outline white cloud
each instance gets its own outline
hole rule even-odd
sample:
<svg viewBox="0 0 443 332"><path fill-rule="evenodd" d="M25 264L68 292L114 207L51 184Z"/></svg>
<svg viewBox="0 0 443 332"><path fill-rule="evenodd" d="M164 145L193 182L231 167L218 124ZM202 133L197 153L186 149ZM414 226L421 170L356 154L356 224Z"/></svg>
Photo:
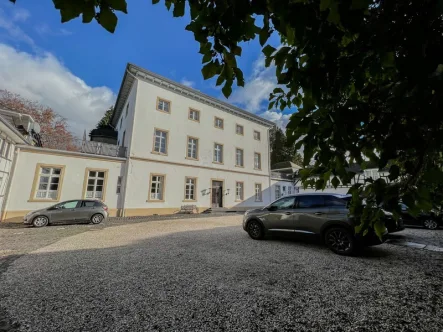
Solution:
<svg viewBox="0 0 443 332"><path fill-rule="evenodd" d="M229 99L230 102L238 104L253 113L257 113L267 108L269 97L270 94L277 85L277 82L275 74L275 67L272 66L267 68L265 66L265 60L262 55L254 62L251 77L247 79L244 87L235 90Z"/></svg>
<svg viewBox="0 0 443 332"><path fill-rule="evenodd" d="M291 114L283 114L282 112L276 111L266 111L259 116L263 116L262 117L273 122L278 126L283 129L285 129L288 123L291 116Z"/></svg>
<svg viewBox="0 0 443 332"><path fill-rule="evenodd" d="M190 88L194 87L195 83L195 82L188 80L185 78L183 78L180 83L188 87L192 87Z"/></svg>
<svg viewBox="0 0 443 332"><path fill-rule="evenodd" d="M30 14L28 10L21 8L15 8L13 11L13 21L18 21L23 22L27 20L30 16Z"/></svg>
<svg viewBox="0 0 443 332"><path fill-rule="evenodd" d="M61 28L63 29L54 30L49 27L46 23L44 23L36 26L35 29L38 34L42 36L46 35L57 36L67 36L72 35L72 32L68 30Z"/></svg>
<svg viewBox="0 0 443 332"><path fill-rule="evenodd" d="M22 22L29 17L29 13L24 10L14 10L8 14L0 8L0 29L5 30L8 36L12 41L17 42L23 42L36 49L35 41L19 27L15 22Z"/></svg>
<svg viewBox="0 0 443 332"><path fill-rule="evenodd" d="M47 53L36 55L19 51L7 45L0 43L0 89L5 89L29 99L37 101L52 108L59 114L67 119L71 132L82 138L84 130L88 130L93 128L109 106L115 102L115 94L107 87L90 87L81 79L70 72L54 55Z"/></svg>

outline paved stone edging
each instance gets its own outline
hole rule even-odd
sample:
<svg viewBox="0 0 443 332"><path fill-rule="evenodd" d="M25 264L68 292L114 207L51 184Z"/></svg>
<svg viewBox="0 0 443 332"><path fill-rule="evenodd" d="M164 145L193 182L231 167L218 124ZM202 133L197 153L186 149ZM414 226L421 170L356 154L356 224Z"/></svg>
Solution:
<svg viewBox="0 0 443 332"><path fill-rule="evenodd" d="M390 244L407 247L416 249L420 249L437 252L443 252L443 247L438 247L438 246L422 244L418 243L399 240L390 239L385 242Z"/></svg>

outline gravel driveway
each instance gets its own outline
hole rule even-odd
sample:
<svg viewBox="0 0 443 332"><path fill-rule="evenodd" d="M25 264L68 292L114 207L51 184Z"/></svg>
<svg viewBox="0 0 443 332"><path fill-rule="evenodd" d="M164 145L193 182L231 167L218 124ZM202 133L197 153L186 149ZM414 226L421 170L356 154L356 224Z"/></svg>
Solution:
<svg viewBox="0 0 443 332"><path fill-rule="evenodd" d="M335 255L316 241L287 238L276 238L263 241L252 241L241 228L241 215L219 218L210 218L132 223L119 226L93 228L59 239L11 262L0 278L0 306L6 311L12 327L19 331L260 331L443 331L443 253L434 252L386 244L365 250L361 257L344 257ZM443 236L443 229L435 233L437 245Z"/></svg>

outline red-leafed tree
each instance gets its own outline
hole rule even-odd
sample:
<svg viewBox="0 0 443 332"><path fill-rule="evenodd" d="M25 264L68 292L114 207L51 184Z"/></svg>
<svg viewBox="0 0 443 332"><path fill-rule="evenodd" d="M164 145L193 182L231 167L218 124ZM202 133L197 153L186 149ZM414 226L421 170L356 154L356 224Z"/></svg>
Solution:
<svg viewBox="0 0 443 332"><path fill-rule="evenodd" d="M0 90L0 107L14 112L31 115L41 128L41 139L43 147L47 148L65 150L74 151L78 149L75 143L75 139L72 133L69 131L66 119L58 114L50 108L37 102L26 99L17 94L15 94L6 90Z"/></svg>

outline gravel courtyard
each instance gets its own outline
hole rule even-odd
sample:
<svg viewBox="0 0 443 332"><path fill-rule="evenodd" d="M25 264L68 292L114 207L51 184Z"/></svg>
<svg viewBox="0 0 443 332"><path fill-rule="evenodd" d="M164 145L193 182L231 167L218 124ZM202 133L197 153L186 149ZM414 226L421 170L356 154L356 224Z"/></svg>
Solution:
<svg viewBox="0 0 443 332"><path fill-rule="evenodd" d="M0 316L7 320L0 324L0 331L287 331L443 331L443 253L389 244L366 249L360 257L344 257L333 254L314 239L282 238L254 241L241 228L241 215L220 217L123 223L112 222L97 227L85 225L48 227L44 229L0 228L0 255L3 259L0 265ZM429 241L433 246L443 246L443 230L408 229L395 235L396 239Z"/></svg>

